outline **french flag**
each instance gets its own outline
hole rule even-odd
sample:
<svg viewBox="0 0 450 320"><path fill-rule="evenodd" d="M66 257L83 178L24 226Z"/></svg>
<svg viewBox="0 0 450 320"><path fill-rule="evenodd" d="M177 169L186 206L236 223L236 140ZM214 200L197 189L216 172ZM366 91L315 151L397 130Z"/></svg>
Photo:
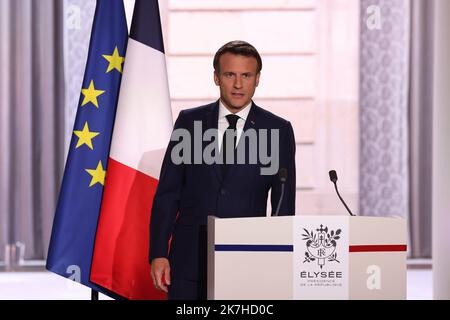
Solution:
<svg viewBox="0 0 450 320"><path fill-rule="evenodd" d="M173 123L172 118L159 9L157 0L136 0L134 9L116 115L101 207L96 236L90 277L91 281L127 299L166 299L166 294L155 289L152 282L150 265L148 260L149 244L149 225L153 198L157 187L163 156L170 137Z"/></svg>

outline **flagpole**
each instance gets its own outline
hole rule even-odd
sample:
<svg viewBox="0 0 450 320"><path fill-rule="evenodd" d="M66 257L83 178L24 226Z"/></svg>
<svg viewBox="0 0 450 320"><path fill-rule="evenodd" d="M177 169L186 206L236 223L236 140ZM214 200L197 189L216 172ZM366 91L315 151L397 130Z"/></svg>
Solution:
<svg viewBox="0 0 450 320"><path fill-rule="evenodd" d="M93 289L91 289L91 298L92 302L94 300L99 300L99 292Z"/></svg>

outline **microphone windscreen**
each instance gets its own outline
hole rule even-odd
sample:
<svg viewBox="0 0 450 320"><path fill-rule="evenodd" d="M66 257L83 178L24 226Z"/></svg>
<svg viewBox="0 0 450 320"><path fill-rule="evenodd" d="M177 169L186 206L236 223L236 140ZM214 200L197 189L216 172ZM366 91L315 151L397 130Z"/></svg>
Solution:
<svg viewBox="0 0 450 320"><path fill-rule="evenodd" d="M287 169L283 168L282 167L279 171L279 178L282 183L286 182L287 178Z"/></svg>
<svg viewBox="0 0 450 320"><path fill-rule="evenodd" d="M337 174L335 170L331 170L330 172L329 170L329 176L331 181L334 183L336 182L338 178L337 179Z"/></svg>

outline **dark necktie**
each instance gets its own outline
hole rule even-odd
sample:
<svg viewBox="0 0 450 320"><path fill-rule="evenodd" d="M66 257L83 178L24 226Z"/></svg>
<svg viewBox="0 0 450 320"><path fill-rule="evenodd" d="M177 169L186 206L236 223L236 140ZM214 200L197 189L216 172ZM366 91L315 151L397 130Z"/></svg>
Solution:
<svg viewBox="0 0 450 320"><path fill-rule="evenodd" d="M222 150L221 150L223 162L222 167L222 176L225 177L228 170L229 164L227 166L226 160L227 152L229 152L228 148L227 147L227 141L226 143L228 135L234 136L234 147L229 151L234 152L234 163L236 163L236 155L235 150L237 138L236 135L236 126L237 122L240 117L236 115L232 114L230 114L226 116L227 122L228 120L229 125L224 134L223 133L222 146Z"/></svg>

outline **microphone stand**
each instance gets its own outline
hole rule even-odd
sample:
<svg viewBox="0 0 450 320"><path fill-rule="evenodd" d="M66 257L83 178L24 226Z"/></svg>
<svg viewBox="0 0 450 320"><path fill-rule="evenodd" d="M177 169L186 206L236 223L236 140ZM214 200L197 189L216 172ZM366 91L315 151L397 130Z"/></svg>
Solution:
<svg viewBox="0 0 450 320"><path fill-rule="evenodd" d="M282 182L281 187L281 193L279 201L277 207L276 211L274 215L274 216L278 216L282 201L284 194L284 189L285 185L284 182Z"/></svg>
<svg viewBox="0 0 450 320"><path fill-rule="evenodd" d="M283 168L281 168L278 173L279 180L281 183L281 192L278 204L275 212L273 216L278 216L281 205L284 195L285 183L287 180L287 169Z"/></svg>
<svg viewBox="0 0 450 320"><path fill-rule="evenodd" d="M341 196L338 190L336 182L333 182L333 183L335 187L335 189L339 198L344 205L346 209L349 213L351 216L355 216L350 210Z"/></svg>
<svg viewBox="0 0 450 320"><path fill-rule="evenodd" d="M345 207L348 212L351 216L355 216L348 207L347 205L341 196L338 190L337 185L337 180L338 180L336 171L334 170L330 170L329 173L330 180L334 185L336 192L339 198Z"/></svg>

